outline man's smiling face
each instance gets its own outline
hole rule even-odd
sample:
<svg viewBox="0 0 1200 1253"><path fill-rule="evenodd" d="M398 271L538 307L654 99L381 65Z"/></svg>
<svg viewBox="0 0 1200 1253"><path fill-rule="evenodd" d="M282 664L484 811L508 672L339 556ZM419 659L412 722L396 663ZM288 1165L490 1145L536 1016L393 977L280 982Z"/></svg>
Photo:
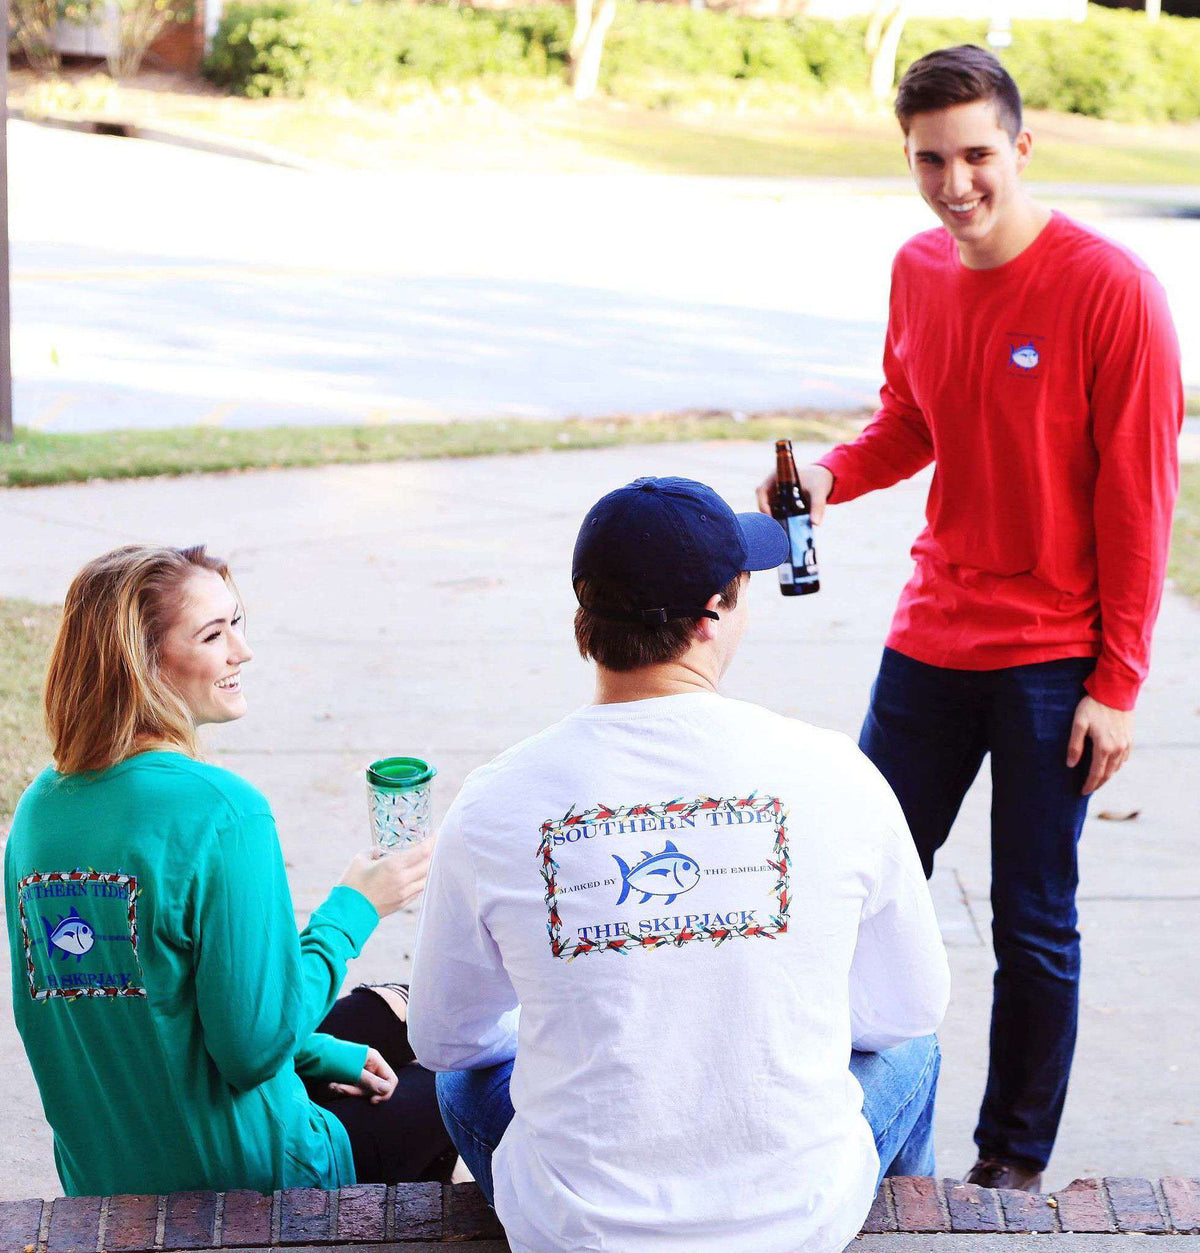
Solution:
<svg viewBox="0 0 1200 1253"><path fill-rule="evenodd" d="M1003 126L995 100L980 100L911 116L905 146L906 157L921 195L958 243L964 263L981 269L996 262L990 258L1004 253L1010 234L1021 229L1026 200L1019 176L1031 157L1032 140L1028 130L1021 130L1014 139Z"/></svg>

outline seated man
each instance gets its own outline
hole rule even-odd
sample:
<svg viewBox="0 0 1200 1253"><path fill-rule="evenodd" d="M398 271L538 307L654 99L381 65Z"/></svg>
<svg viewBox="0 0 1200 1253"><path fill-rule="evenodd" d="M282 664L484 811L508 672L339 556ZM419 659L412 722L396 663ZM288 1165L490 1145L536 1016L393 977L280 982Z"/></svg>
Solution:
<svg viewBox="0 0 1200 1253"><path fill-rule="evenodd" d="M444 821L431 868L415 957L409 1031L418 1060L439 1073L439 1097L451 1136L500 1216L514 1250L839 1252L859 1229L883 1173L932 1174L932 1107L940 1054L933 1036L948 997L948 968L923 873L899 807L881 777L849 739L717 694L746 626L746 572L775 568L788 553L783 529L764 515L735 515L712 489L687 479L648 477L608 494L586 516L575 548L576 640L598 669L595 701L472 773Z"/></svg>

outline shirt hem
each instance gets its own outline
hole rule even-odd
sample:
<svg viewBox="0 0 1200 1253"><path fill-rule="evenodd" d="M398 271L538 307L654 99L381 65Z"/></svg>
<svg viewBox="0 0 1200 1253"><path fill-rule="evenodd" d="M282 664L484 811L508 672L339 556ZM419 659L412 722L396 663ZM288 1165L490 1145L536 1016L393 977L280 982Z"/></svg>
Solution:
<svg viewBox="0 0 1200 1253"><path fill-rule="evenodd" d="M1079 659L1093 659L1099 657L1099 648L1082 643L1040 644L1021 648L1012 646L1000 648L977 641L964 648L931 648L905 634L890 632L885 642L886 647L911 659L937 668L981 672L1013 668L1056 660ZM986 650L986 658L979 656Z"/></svg>

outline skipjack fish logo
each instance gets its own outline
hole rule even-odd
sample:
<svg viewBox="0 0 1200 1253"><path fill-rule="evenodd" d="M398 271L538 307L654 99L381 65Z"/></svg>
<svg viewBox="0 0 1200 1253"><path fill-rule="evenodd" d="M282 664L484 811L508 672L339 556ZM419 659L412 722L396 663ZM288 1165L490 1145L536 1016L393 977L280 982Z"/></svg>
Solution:
<svg viewBox="0 0 1200 1253"><path fill-rule="evenodd" d="M677 896L694 888L700 879L701 873L697 863L689 856L680 852L669 839L658 855L643 850L642 859L631 868L618 856L613 855L622 876L622 890L616 904L620 905L625 901L631 889L642 893L641 905L647 903L654 896L666 896L665 904L671 904Z"/></svg>
<svg viewBox="0 0 1200 1253"><path fill-rule="evenodd" d="M93 947L95 940L93 929L78 913L73 906L70 913L64 917L60 913L58 924L52 928L48 920L43 919L46 935L47 949L51 953L58 948L60 960L65 961L69 955L76 956L77 965Z"/></svg>
<svg viewBox="0 0 1200 1253"><path fill-rule="evenodd" d="M1010 360L1012 364L1021 370L1027 372L1036 369L1041 359L1033 341L1018 346L1010 345Z"/></svg>

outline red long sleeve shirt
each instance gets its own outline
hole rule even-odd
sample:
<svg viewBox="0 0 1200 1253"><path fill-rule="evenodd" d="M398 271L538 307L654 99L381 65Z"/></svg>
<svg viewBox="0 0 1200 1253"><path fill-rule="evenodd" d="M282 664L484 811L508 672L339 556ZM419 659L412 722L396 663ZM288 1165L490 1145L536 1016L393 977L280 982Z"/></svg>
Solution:
<svg viewBox="0 0 1200 1253"><path fill-rule="evenodd" d="M970 270L961 263L953 238L942 227L917 235L900 250L894 262L880 410L864 434L821 459L836 478L830 501L841 502L900 481L935 461L924 528L911 550L917 566L900 599L887 644L916 660L943 667L981 671L1082 655L1099 659L1086 687L1098 701L1131 710L1148 669L1151 633L1161 599L1178 476L1178 439L1184 407L1179 348L1162 287L1136 256L1057 212L1032 244L1014 260L990 270Z"/></svg>

